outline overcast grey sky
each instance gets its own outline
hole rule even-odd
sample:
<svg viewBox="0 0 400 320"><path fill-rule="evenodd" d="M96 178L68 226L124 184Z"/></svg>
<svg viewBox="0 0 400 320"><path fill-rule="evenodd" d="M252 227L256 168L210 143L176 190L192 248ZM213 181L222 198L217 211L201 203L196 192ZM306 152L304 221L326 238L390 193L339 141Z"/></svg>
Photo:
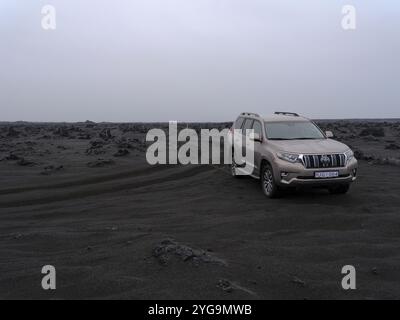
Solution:
<svg viewBox="0 0 400 320"><path fill-rule="evenodd" d="M209 121L232 120L240 111L253 111L268 115L275 110L296 111L313 118L365 118L400 117L400 1L396 0L130 0L0 0L0 121L79 121L88 119L96 121ZM357 8L357 30L346 31L341 28L342 8L347 3ZM51 4L56 8L57 27L56 31L46 31L41 28L42 5Z"/></svg>

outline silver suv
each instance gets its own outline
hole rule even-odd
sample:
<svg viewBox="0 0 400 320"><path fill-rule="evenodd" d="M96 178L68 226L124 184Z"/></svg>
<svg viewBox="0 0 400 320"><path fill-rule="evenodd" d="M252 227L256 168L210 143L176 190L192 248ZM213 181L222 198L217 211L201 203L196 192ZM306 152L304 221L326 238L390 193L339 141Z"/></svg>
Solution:
<svg viewBox="0 0 400 320"><path fill-rule="evenodd" d="M249 138L254 141L254 160L252 176L261 180L262 189L265 195L272 198L278 196L283 188L307 186L328 188L331 193L346 193L349 189L351 183L356 180L358 164L351 149L346 145L332 139L333 135L330 131L324 132L311 120L290 112L276 112L270 117L261 117L257 114L251 113L242 113L233 124L231 132L235 129L240 130L245 136L250 128L254 130ZM243 164L237 166L233 156L231 168L232 175L236 177L240 176ZM232 139L232 152L236 146Z"/></svg>

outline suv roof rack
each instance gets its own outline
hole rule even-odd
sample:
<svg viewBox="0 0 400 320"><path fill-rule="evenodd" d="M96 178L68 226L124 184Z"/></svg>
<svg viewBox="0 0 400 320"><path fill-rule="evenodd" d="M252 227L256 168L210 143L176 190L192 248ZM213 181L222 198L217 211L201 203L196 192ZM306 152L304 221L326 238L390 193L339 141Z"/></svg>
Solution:
<svg viewBox="0 0 400 320"><path fill-rule="evenodd" d="M274 111L274 114L279 115L285 115L299 117L299 114L291 112L276 111L275 113Z"/></svg>
<svg viewBox="0 0 400 320"><path fill-rule="evenodd" d="M241 115L244 116L251 116L260 117L260 115L255 113L247 112L242 112Z"/></svg>

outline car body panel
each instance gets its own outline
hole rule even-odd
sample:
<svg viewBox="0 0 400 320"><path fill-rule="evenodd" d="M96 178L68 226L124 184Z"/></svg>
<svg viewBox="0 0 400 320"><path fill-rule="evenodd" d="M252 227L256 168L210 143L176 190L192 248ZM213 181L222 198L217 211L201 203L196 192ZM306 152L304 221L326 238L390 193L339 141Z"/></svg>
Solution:
<svg viewBox="0 0 400 320"><path fill-rule="evenodd" d="M342 143L332 139L319 139L315 140L268 140L267 143L269 148L273 148L274 150L292 153L307 154L324 154L343 153L347 151L349 147Z"/></svg>

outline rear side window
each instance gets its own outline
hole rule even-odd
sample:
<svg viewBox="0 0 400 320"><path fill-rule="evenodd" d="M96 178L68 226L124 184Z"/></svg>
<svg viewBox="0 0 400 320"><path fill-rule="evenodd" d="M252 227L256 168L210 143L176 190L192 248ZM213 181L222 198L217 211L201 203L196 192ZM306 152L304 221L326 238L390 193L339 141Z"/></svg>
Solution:
<svg viewBox="0 0 400 320"><path fill-rule="evenodd" d="M246 119L245 123L244 124L242 130L244 131L241 133L246 134L247 134L246 131L246 129L252 129L252 125L254 120L252 119Z"/></svg>
<svg viewBox="0 0 400 320"><path fill-rule="evenodd" d="M237 119L234 125L234 129L241 129L243 123L245 119L240 117L240 118Z"/></svg>
<svg viewBox="0 0 400 320"><path fill-rule="evenodd" d="M260 122L258 121L254 121L253 126L254 133L255 133L259 134L260 137L262 137L262 126Z"/></svg>

